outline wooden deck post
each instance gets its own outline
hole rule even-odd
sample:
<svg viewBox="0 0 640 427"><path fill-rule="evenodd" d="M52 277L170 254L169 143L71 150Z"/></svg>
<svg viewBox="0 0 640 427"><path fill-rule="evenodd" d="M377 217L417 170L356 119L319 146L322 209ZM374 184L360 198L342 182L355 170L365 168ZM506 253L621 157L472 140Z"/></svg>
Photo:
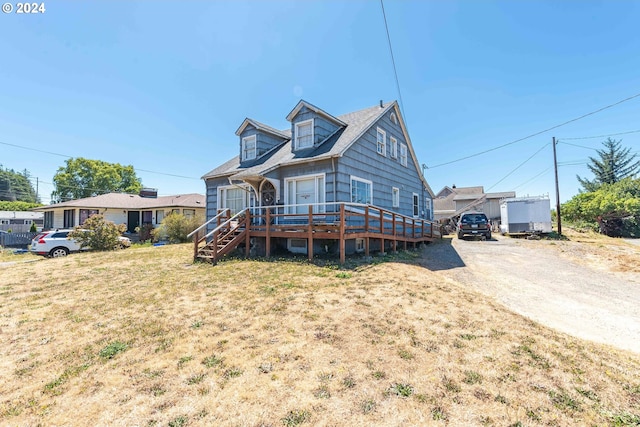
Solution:
<svg viewBox="0 0 640 427"><path fill-rule="evenodd" d="M266 227L265 228L265 257L268 258L270 257L270 247L271 241L270 237L271 221L271 209L267 208L265 214Z"/></svg>
<svg viewBox="0 0 640 427"><path fill-rule="evenodd" d="M193 237L194 241L194 262L197 258L198 253L198 249L199 235L200 231L199 231L195 233Z"/></svg>
<svg viewBox="0 0 640 427"><path fill-rule="evenodd" d="M393 237L393 252L396 253L397 251L397 241L396 222L396 214L394 213L392 213L392 217Z"/></svg>
<svg viewBox="0 0 640 427"><path fill-rule="evenodd" d="M384 215L382 211L382 209L379 210L380 214L380 254L384 256Z"/></svg>
<svg viewBox="0 0 640 427"><path fill-rule="evenodd" d="M313 260L313 206L310 204L308 207L308 219L307 240L307 244L308 260L311 261Z"/></svg>
<svg viewBox="0 0 640 427"><path fill-rule="evenodd" d="M339 237L340 264L344 264L346 259L345 252L346 245L345 244L345 205L341 203L340 208L340 214Z"/></svg>
<svg viewBox="0 0 640 427"><path fill-rule="evenodd" d="M245 234L246 232L245 239L245 257L249 259L250 253L250 222L251 224L250 213L248 209L247 208L247 212L245 220Z"/></svg>

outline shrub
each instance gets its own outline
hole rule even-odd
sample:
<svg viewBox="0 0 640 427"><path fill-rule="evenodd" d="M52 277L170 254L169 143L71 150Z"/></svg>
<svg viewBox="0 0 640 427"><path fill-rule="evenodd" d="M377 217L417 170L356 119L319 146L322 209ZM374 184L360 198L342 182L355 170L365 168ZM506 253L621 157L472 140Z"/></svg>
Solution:
<svg viewBox="0 0 640 427"><path fill-rule="evenodd" d="M197 216L188 218L181 214L173 213L172 214L164 218L161 224L155 229L152 232L155 241L166 240L172 243L184 243L191 240L186 236L202 224L203 220Z"/></svg>
<svg viewBox="0 0 640 427"><path fill-rule="evenodd" d="M107 221L102 215L96 214L87 219L82 226L76 227L68 236L74 239L83 247L89 247L95 250L111 250L116 249L119 245L118 237L125 231L125 225L121 224L117 225L111 221Z"/></svg>
<svg viewBox="0 0 640 427"><path fill-rule="evenodd" d="M30 229L30 232L33 233L37 232L37 228L35 223L32 222Z"/></svg>

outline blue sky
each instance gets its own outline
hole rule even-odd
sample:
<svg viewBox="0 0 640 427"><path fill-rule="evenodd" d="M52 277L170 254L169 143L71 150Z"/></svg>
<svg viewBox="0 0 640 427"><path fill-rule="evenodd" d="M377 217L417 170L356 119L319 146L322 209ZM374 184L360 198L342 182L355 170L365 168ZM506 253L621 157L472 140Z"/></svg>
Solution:
<svg viewBox="0 0 640 427"><path fill-rule="evenodd" d="M446 185L469 186L483 185L487 191L516 191L518 196L548 194L555 200L551 138L559 137L558 153L561 200L566 201L578 192L577 174L591 178L585 164L605 138L571 139L640 130L640 96L554 130L479 156L473 155L521 139L640 93L639 1L394 1L384 2L401 92L397 91L380 1L46 1L46 13L34 15L0 14L0 165L18 170L28 169L38 179L41 201L49 203L53 177L68 155L133 165L145 186L158 188L161 195L206 191L201 176L238 153L238 138L234 133L246 116L280 129L289 127L285 117L301 98L337 116L401 97L403 113L420 164L427 164L426 178L436 192ZM637 153L640 149L640 132L614 136Z"/></svg>

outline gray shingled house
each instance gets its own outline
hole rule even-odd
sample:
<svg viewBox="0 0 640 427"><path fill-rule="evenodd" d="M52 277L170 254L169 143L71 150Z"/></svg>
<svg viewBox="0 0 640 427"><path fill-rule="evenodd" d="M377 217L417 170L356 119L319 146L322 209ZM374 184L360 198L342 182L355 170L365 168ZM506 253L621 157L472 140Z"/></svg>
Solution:
<svg viewBox="0 0 640 427"><path fill-rule="evenodd" d="M292 124L288 129L278 130L249 118L245 119L236 132L238 139L238 155L204 175L207 192L208 241L217 233L222 234L224 226L220 219L240 213L239 218L251 217L246 226L247 254L250 246L263 254L274 244L293 252L303 252L312 256L314 250L330 251L326 240L338 240L340 248L336 249L341 255L361 250L368 253L371 238L371 249L384 251L387 244L395 248L396 242L413 243L430 240L434 236L431 229L433 192L423 176L397 102L385 103L336 117L302 99L285 118ZM242 228L226 238L241 241ZM224 251L218 251L210 256L215 259Z"/></svg>

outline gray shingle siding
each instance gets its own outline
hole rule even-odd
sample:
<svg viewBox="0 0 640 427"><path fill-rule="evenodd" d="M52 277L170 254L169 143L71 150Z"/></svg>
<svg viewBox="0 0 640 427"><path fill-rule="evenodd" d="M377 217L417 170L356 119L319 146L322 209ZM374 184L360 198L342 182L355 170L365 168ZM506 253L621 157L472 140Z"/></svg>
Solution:
<svg viewBox="0 0 640 427"><path fill-rule="evenodd" d="M382 117L355 143L345 152L339 163L339 172L338 199L344 201L351 201L350 191L351 187L350 175L373 182L373 197L372 204L385 209L393 210L404 215L413 216L413 194L416 193L419 197L419 215L424 208L424 197L430 197L423 187L420 175L421 171L416 170L415 163L410 157L411 153L407 152L408 159L406 168L400 163L400 144L407 144L400 126L391 123L388 112ZM377 153L377 131L378 127L386 132L386 156ZM400 207L395 209L392 205L392 187L398 188L400 195ZM396 138L398 145L398 158L391 158L390 136Z"/></svg>

